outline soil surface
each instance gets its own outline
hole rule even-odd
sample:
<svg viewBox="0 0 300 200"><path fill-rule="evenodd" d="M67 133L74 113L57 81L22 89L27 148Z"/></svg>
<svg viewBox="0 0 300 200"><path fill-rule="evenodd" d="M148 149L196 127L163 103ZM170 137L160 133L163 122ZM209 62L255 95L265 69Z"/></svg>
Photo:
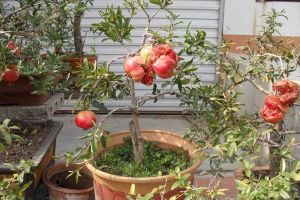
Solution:
<svg viewBox="0 0 300 200"><path fill-rule="evenodd" d="M22 141L14 141L13 144L8 147L3 151L0 151L0 164L7 163L17 163L22 159L31 159L34 155L48 134L49 130L46 124L33 124L21 122L11 122L10 126L11 125L18 126L20 130L14 130L14 134L18 135L22 137Z"/></svg>

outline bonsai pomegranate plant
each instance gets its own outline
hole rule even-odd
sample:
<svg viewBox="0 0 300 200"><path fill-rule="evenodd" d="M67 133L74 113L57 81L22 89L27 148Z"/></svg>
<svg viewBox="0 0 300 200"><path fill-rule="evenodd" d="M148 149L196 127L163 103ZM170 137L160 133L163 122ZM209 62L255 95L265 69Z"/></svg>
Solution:
<svg viewBox="0 0 300 200"><path fill-rule="evenodd" d="M191 32L189 25L183 40L175 45L182 48L178 53L174 52L173 32L178 22L177 16L169 10L170 28L157 31L151 29L151 22L158 12L167 8L173 2L169 1L148 1L159 6L158 11L151 15L147 11L145 1L123 1L129 11L129 17L125 16L120 8L109 7L100 13L103 21L93 25L93 30L98 31L109 39L118 42L128 50L128 55L121 56L106 63L102 67L90 66L87 62L79 72L79 84L83 93L78 105L82 106L83 110L88 110L90 103L102 109L104 97L122 98L130 93L131 105L114 109L97 121L91 113L87 115L80 113L75 119L82 122L77 126L84 128L94 125L93 129L88 130L86 145L75 154L70 153L64 154L68 160L79 159L89 163L88 168L93 172L96 194L105 195L103 191L109 191L110 195L119 196L124 199L127 192L128 198L145 199L181 198L185 195L187 199L196 198L216 199L225 192L219 188L216 179L223 171L222 167L223 163L240 161L246 167L242 173L242 180L237 180L237 186L240 192L237 199L296 199L298 189L296 185L298 179L299 162L294 159L291 153L291 148L299 144L295 140L285 141L285 137L298 131L287 131L283 121L286 115L295 105L299 95L299 85L288 77L299 67L299 57L297 49L288 42L279 39L274 36L282 25L277 18L284 17L284 11L278 12L274 10L266 16L266 24L262 28L261 34L244 46L240 48L243 55L239 57L230 56L230 43L213 45L205 40L205 32L201 31ZM215 174L207 186L194 188L191 184L190 176L181 174L177 167L173 188L164 183L161 187L153 185L143 191L140 186L147 179L139 179L121 178L113 174L124 174L134 176L141 173L137 170L147 171L143 168L146 163L148 139L156 141L166 133L153 136L153 132L141 131L138 118L138 108L150 100L156 101L166 95L174 95L182 100L182 105L187 105L191 112L190 118L191 124L186 133L186 139L197 145L198 152L208 151L211 167L210 173ZM118 134L110 136L103 129L103 122L115 112L123 109L130 109L132 113L132 120L129 125L130 138L126 141L131 147L120 150L119 146L124 144L122 139L128 132ZM140 48L134 51L130 50L126 44L130 39L130 31L135 27L129 22L138 10L143 11L149 20ZM241 88L246 84L250 84L255 89L265 95L265 105L252 114L241 103L239 97L246 94L241 93ZM199 77L195 74L197 61L215 63L220 66L220 83L209 85L203 85ZM262 143L266 145L269 150L268 167L261 171L254 170L252 161L258 160ZM109 169L110 165L119 166L119 161L114 159L118 152L127 159L132 151L136 165L130 165L129 169L120 164L120 168ZM135 94L135 86L139 82L146 85L153 86L153 93L137 98ZM125 78L110 71L110 65L119 59L124 59L124 66ZM117 189L113 187L108 177L119 181L124 179L128 184L125 189ZM155 83L155 77L170 78L160 89ZM168 193L177 187L186 189L180 193ZM191 56L191 60L182 60L183 55ZM262 86L270 84L271 90ZM121 171L121 167L129 171ZM106 137L113 138L107 141ZM181 145L186 142L180 141ZM158 191L162 192L157 196Z"/></svg>
<svg viewBox="0 0 300 200"><path fill-rule="evenodd" d="M26 1L19 3L19 7L15 7L6 3L2 14L0 19L1 21L0 58L1 64L0 68L1 74L1 95L7 97L1 97L1 104L35 105L43 103L49 97L48 93L60 90L65 87L67 83L66 79L62 81L62 74L67 75L69 70L67 65L63 62L60 56L49 52L44 45L48 45L53 38L49 38L47 34L52 26L50 22L54 22L54 18L49 18L44 8L52 4L52 8L57 3L53 1ZM51 13L55 16L55 9ZM61 40L56 37L56 41ZM40 20L46 18L48 20ZM3 5L5 2L1 2ZM26 96L21 95L26 94Z"/></svg>
<svg viewBox="0 0 300 200"><path fill-rule="evenodd" d="M187 142L183 137L164 131L142 130L139 121L139 107L143 106L148 100L157 100L167 95L173 95L180 98L183 94L183 85L199 82L199 78L195 74L197 67L192 66L192 60L184 61L180 58L186 53L185 49L177 53L174 48L173 33L176 25L180 23L176 15L171 12L168 7L173 2L169 1L152 1L148 2L158 6L157 11L151 15L147 11L147 2L140 1L123 1L128 10L128 18L120 7L109 6L99 13L104 21L92 25L92 30L104 35L109 39L121 44L129 53L105 63L101 67L90 65L86 60L77 72L77 84L82 95L79 99L77 106L81 106L82 111L75 116L75 122L77 126L87 131L87 135L83 137L86 141L85 146L81 148L75 153L66 153L65 157L70 162L74 160L80 160L86 163L88 168L93 174L96 198L109 199L117 196L121 199L126 199L126 195L130 193L133 184L137 193L146 194L154 188L166 183L164 189L166 198L176 197L180 198L184 196L180 189L172 186L179 175L184 175L186 181L191 181L203 158L201 151L197 151L195 144ZM132 119L129 124L127 131L109 136L103 128L104 121L115 112L124 109L130 110L132 114ZM148 19L147 27L143 35L140 48L131 51L126 43L130 40L130 34L134 27L130 22L131 18L135 16L138 11L144 12ZM115 108L97 120L95 114L88 110L91 104L103 110L103 101L107 98L119 99L130 95L131 105ZM151 29L151 22L159 12L168 9L169 29L161 34ZM142 84L153 87L153 93L137 97L135 91L136 84ZM116 75L110 68L111 64L122 59L124 63L124 75ZM165 85L170 87L161 90L155 82L155 78L168 79ZM175 172L177 166L178 176L168 174L171 170ZM159 189L154 194L155 200L160 198ZM205 38L202 34L199 39L203 40Z"/></svg>

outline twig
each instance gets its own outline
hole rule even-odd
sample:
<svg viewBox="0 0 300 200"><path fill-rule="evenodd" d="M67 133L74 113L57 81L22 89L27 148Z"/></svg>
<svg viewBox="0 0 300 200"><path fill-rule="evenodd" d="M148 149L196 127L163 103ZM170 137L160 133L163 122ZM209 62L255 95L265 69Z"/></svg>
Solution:
<svg viewBox="0 0 300 200"><path fill-rule="evenodd" d="M252 79L247 79L255 88L267 95L270 95L270 92L266 90L259 85Z"/></svg>
<svg viewBox="0 0 300 200"><path fill-rule="evenodd" d="M267 139L258 138L259 141L264 142L271 145L271 146L275 147L279 147L280 145L275 142L271 140Z"/></svg>

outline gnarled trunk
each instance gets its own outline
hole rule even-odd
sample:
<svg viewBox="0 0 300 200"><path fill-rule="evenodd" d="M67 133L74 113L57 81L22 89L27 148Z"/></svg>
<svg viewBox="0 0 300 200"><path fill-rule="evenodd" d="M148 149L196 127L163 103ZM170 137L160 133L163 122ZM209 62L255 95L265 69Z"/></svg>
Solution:
<svg viewBox="0 0 300 200"><path fill-rule="evenodd" d="M135 94L135 88L134 81L132 80L130 82L131 90L130 94L131 96L131 103L132 119L129 124L130 132L131 130L131 135L133 146L135 161L138 165L142 163L144 151L144 142L143 137L140 126L138 117L139 115L137 107L137 100Z"/></svg>
<svg viewBox="0 0 300 200"><path fill-rule="evenodd" d="M83 41L81 33L81 21L83 14L83 12L78 12L74 14L73 29L74 45L76 54L81 55L83 55Z"/></svg>

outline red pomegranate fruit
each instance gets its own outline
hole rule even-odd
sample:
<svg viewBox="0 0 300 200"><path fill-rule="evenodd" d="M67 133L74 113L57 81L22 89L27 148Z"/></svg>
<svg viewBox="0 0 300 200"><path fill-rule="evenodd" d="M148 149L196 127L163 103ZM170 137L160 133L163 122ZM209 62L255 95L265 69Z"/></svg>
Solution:
<svg viewBox="0 0 300 200"><path fill-rule="evenodd" d="M273 95L268 95L265 100L265 104L269 109L274 110L280 110L282 112L286 113L288 110L288 106L284 105L280 100L279 98Z"/></svg>
<svg viewBox="0 0 300 200"><path fill-rule="evenodd" d="M271 109L266 106L265 106L260 110L260 114L263 119L267 122L274 124L275 124L283 120L284 116L284 114L278 109Z"/></svg>
<svg viewBox="0 0 300 200"><path fill-rule="evenodd" d="M164 56L162 56L152 64L152 67L155 73L156 74L161 78L165 79L169 78L173 76L175 72L177 63L176 62L175 60L168 56L162 55Z"/></svg>
<svg viewBox="0 0 300 200"><path fill-rule="evenodd" d="M74 120L76 125L77 125L77 127L85 129L89 129L93 127L96 122L96 116L94 112L87 110L85 111L80 111L76 116Z"/></svg>
<svg viewBox="0 0 300 200"><path fill-rule="evenodd" d="M287 105L291 105L294 103L295 103L299 96L299 85L294 82L287 80L281 80L273 83L272 87L273 89L277 94L279 99L282 103Z"/></svg>
<svg viewBox="0 0 300 200"><path fill-rule="evenodd" d="M16 70L16 65L8 65L8 67L3 73L1 77L1 80L9 83L12 83L18 80L19 78L19 73L17 69Z"/></svg>
<svg viewBox="0 0 300 200"><path fill-rule="evenodd" d="M155 46L152 51L150 57L150 61L152 64L156 62L161 56L168 56L172 59L177 63L178 61L178 57L172 46L167 44L158 44L160 45Z"/></svg>
<svg viewBox="0 0 300 200"><path fill-rule="evenodd" d="M145 76L144 63L141 57L139 56L136 56L129 58L125 60L124 67L125 73L136 82L140 82L143 78Z"/></svg>

